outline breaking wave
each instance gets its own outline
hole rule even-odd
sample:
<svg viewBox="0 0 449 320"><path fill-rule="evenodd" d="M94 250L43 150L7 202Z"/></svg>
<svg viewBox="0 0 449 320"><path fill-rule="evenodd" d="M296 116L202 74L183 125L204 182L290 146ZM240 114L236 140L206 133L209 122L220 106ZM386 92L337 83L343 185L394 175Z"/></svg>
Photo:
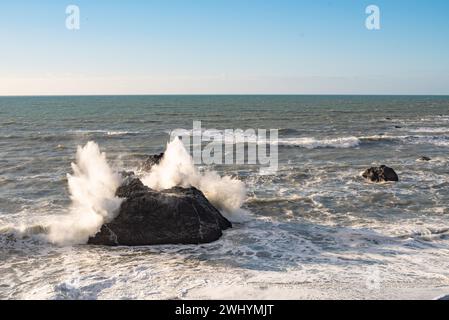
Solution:
<svg viewBox="0 0 449 320"><path fill-rule="evenodd" d="M303 138L297 138L283 139L279 140L279 145L290 146L294 146L301 147L309 149L324 148L351 148L359 146L361 141L356 137L327 138L323 139L318 139L311 137L307 137Z"/></svg>
<svg viewBox="0 0 449 320"><path fill-rule="evenodd" d="M153 189L158 190L168 189L176 186L187 187L193 186L202 191L208 200L225 215L232 220L241 219L245 214L241 207L246 197L246 189L244 183L237 179L227 176L221 177L215 172L211 171L207 171L203 173L199 172L195 166L192 158L185 148L181 140L175 138L172 142L168 143L164 156L160 163L152 167L151 171L142 178L142 182L147 186Z"/></svg>
<svg viewBox="0 0 449 320"><path fill-rule="evenodd" d="M73 174L67 174L70 195L72 202L69 214L61 217L56 221L50 224L48 238L50 242L62 245L79 244L86 243L90 237L96 234L104 223L110 222L117 214L122 201L123 200L115 196L115 192L122 182L120 175L111 168L107 162L105 153L101 153L98 145L94 142L89 142L83 147L78 147L76 158L76 163L72 163Z"/></svg>

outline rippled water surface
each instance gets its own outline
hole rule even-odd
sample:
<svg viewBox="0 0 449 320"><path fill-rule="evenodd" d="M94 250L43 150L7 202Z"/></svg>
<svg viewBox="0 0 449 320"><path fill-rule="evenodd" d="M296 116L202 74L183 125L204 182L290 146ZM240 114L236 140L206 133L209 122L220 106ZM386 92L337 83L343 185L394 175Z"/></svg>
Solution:
<svg viewBox="0 0 449 320"><path fill-rule="evenodd" d="M449 292L449 97L283 96L135 96L131 97L16 97L0 98L0 298L98 299L111 298L127 299L196 298L432 298ZM17 230L39 225L66 213L70 203L66 177L78 146L92 140L97 142L115 168L133 170L146 155L164 151L170 129L191 128L193 120L201 120L204 128L226 129L271 128L279 129L279 169L276 175L259 175L258 168L251 166L218 166L213 170L240 178L247 186L247 199L244 206L250 213L246 221L237 223L217 242L199 246L166 246L131 248L109 248L85 246L55 247L36 237L18 237ZM374 184L363 181L359 174L368 167L381 164L393 167L400 177L400 183ZM422 156L429 156L431 161L416 161Z"/></svg>

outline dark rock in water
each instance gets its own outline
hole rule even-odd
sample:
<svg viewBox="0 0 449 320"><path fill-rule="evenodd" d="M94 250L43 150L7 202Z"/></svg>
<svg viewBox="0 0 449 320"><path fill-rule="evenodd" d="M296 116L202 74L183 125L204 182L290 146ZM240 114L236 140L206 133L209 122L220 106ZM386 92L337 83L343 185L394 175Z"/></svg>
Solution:
<svg viewBox="0 0 449 320"><path fill-rule="evenodd" d="M162 153L155 155L151 155L144 161L140 167L140 170L145 171L150 171L153 166L159 164L162 159L164 155L164 153Z"/></svg>
<svg viewBox="0 0 449 320"><path fill-rule="evenodd" d="M220 238L223 230L230 228L232 224L206 199L202 192L195 188L186 188L176 187L158 192L147 187L138 179L130 176L116 192L117 196L126 198L120 208L119 215L111 222L102 226L101 231L89 239L89 244L114 246L119 245L131 246L169 244L195 244L212 242Z"/></svg>
<svg viewBox="0 0 449 320"><path fill-rule="evenodd" d="M431 161L431 158L430 158L426 156L423 156L418 159L420 161Z"/></svg>
<svg viewBox="0 0 449 320"><path fill-rule="evenodd" d="M392 118L391 117L387 117L384 119L388 120L392 120Z"/></svg>
<svg viewBox="0 0 449 320"><path fill-rule="evenodd" d="M399 181L398 175L396 173L393 169L388 167L384 165L379 166L381 167L372 167L366 170L362 175L364 178L369 180L372 182L378 182L395 181Z"/></svg>
<svg viewBox="0 0 449 320"><path fill-rule="evenodd" d="M403 128L401 126L395 125L395 128L398 129Z"/></svg>
<svg viewBox="0 0 449 320"><path fill-rule="evenodd" d="M134 176L129 176L117 190L116 192L116 196L122 198L127 198L125 199L131 198L134 193L139 192L139 191L144 192L150 189L143 184L140 179L139 179Z"/></svg>

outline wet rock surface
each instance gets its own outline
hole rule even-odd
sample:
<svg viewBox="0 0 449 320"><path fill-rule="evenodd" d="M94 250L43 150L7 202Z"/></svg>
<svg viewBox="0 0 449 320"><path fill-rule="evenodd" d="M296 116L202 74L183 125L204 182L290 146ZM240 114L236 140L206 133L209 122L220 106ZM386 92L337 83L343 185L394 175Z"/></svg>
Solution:
<svg viewBox="0 0 449 320"><path fill-rule="evenodd" d="M130 175L125 179L124 184L118 188L116 195L125 199L120 208L118 216L111 222L103 225L99 233L89 239L89 244L115 246L119 245L132 246L169 244L196 244L212 242L220 238L223 230L230 228L232 224L208 201L201 191L193 187L187 188L176 187L161 191L156 191L146 187L136 176Z"/></svg>
<svg viewBox="0 0 449 320"><path fill-rule="evenodd" d="M369 181L378 183L380 182L395 181L395 182L399 181L399 178L395 171L391 168L384 165L379 166L381 167L372 167L366 170L365 171L362 175L365 179L369 180Z"/></svg>

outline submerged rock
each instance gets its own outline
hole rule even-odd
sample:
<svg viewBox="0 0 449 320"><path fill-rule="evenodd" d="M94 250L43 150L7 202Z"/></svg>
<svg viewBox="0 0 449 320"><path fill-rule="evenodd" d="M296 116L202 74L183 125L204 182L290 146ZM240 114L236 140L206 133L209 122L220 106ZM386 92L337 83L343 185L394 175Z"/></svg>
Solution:
<svg viewBox="0 0 449 320"><path fill-rule="evenodd" d="M369 180L372 182L378 182L395 181L399 181L398 175L396 173L393 169L384 165L379 166L381 167L372 167L366 170L362 175L365 179Z"/></svg>
<svg viewBox="0 0 449 320"><path fill-rule="evenodd" d="M156 191L146 187L137 177L129 176L123 185L118 188L116 195L125 199L120 208L118 216L111 222L103 225L99 233L89 239L89 244L114 246L119 245L131 246L169 244L196 244L212 242L220 238L223 230L230 228L232 224L208 201L201 191L193 187L189 188L175 187L171 189L160 191Z"/></svg>

